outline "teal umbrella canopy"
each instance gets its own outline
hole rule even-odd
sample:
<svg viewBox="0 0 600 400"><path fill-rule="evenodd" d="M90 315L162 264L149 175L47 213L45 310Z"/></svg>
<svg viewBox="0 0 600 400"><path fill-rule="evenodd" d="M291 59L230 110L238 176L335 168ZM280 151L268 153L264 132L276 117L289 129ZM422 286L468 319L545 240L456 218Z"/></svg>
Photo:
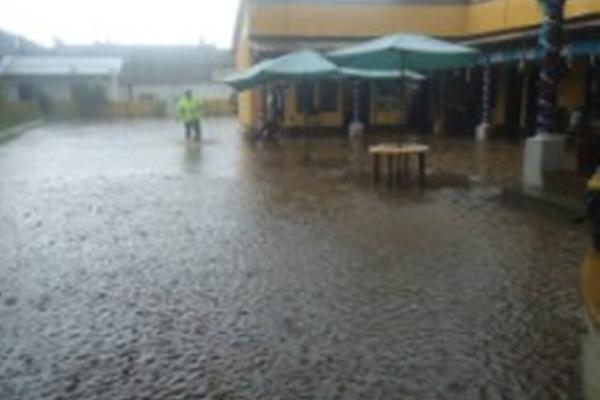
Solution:
<svg viewBox="0 0 600 400"><path fill-rule="evenodd" d="M387 70L410 69L424 71L432 71L476 66L481 52L476 49L422 35L410 34L394 34L329 53L331 59L341 66L346 67L365 69Z"/></svg>
<svg viewBox="0 0 600 400"><path fill-rule="evenodd" d="M262 84L267 81L265 74L263 72L267 67L271 63L275 60L269 59L258 63L243 71L234 74L224 79L225 83L230 85L239 91L251 89Z"/></svg>
<svg viewBox="0 0 600 400"><path fill-rule="evenodd" d="M317 80L337 77L338 71L338 67L333 63L318 53L308 50L291 53L277 58L262 61L242 72L233 75L225 79L225 83L229 84L239 91L250 89L261 85L280 80L294 80L313 81Z"/></svg>
<svg viewBox="0 0 600 400"><path fill-rule="evenodd" d="M369 80L404 79L417 81L425 79L424 75L408 70L402 72L397 68L386 70L364 70L353 68L340 68L322 55L313 51L308 50L291 53L280 57L262 61L244 71L234 74L223 81L239 91L248 90L272 82L281 80L296 81L313 81L325 79L340 79L345 77Z"/></svg>
<svg viewBox="0 0 600 400"><path fill-rule="evenodd" d="M309 50L304 51L294 52L273 60L269 65L266 70L268 74L277 78L300 79L321 79L334 76L337 72L337 66L319 53Z"/></svg>
<svg viewBox="0 0 600 400"><path fill-rule="evenodd" d="M398 70L372 70L349 68L339 68L339 73L342 77L346 77L367 80L395 80L404 79L412 81L422 81L426 79L425 75L409 70L402 71Z"/></svg>

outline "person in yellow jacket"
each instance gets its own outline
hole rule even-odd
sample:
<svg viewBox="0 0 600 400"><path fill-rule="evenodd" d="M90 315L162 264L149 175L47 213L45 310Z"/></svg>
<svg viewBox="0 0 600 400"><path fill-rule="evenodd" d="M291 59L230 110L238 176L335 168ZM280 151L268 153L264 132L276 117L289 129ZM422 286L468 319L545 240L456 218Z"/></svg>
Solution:
<svg viewBox="0 0 600 400"><path fill-rule="evenodd" d="M177 105L177 111L179 119L184 123L186 139L190 139L193 130L196 139L201 139L202 131L201 121L203 108L202 102L199 98L194 97L191 90L187 90Z"/></svg>

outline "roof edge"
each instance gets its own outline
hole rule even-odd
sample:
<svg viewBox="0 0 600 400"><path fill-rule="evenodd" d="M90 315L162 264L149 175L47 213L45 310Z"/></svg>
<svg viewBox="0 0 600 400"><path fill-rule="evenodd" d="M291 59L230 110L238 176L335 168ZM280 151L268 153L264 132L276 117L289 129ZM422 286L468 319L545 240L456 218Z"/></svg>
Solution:
<svg viewBox="0 0 600 400"><path fill-rule="evenodd" d="M232 49L236 53L238 46L240 38L243 20L245 11L247 7L247 0L240 0L239 2L234 30Z"/></svg>

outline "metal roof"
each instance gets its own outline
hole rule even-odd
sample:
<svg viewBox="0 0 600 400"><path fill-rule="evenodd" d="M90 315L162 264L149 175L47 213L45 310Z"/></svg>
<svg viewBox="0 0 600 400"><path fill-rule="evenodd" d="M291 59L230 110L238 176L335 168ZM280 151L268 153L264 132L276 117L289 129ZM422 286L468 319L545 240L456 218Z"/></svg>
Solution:
<svg viewBox="0 0 600 400"><path fill-rule="evenodd" d="M188 84L192 82L203 82L212 80L215 73L219 72L224 68L233 68L234 63L232 54L218 49L209 45L172 46L95 44L96 45L65 45L55 48L53 55L67 56L106 57L123 57L124 63L120 80L125 84Z"/></svg>
<svg viewBox="0 0 600 400"><path fill-rule="evenodd" d="M64 56L5 56L0 61L0 75L5 76L71 76L75 75L84 76L100 76L118 74L121 72L123 65L123 59L118 57L86 57Z"/></svg>

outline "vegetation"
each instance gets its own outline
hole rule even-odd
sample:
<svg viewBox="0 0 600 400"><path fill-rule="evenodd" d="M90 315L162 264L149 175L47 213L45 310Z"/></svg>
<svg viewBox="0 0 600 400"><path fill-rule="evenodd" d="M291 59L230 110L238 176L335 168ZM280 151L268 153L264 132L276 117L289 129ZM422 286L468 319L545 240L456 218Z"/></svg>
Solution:
<svg viewBox="0 0 600 400"><path fill-rule="evenodd" d="M38 108L32 104L20 102L7 102L6 97L6 90L0 83L0 140L3 140L2 131L14 126L33 120L39 117L40 113Z"/></svg>

